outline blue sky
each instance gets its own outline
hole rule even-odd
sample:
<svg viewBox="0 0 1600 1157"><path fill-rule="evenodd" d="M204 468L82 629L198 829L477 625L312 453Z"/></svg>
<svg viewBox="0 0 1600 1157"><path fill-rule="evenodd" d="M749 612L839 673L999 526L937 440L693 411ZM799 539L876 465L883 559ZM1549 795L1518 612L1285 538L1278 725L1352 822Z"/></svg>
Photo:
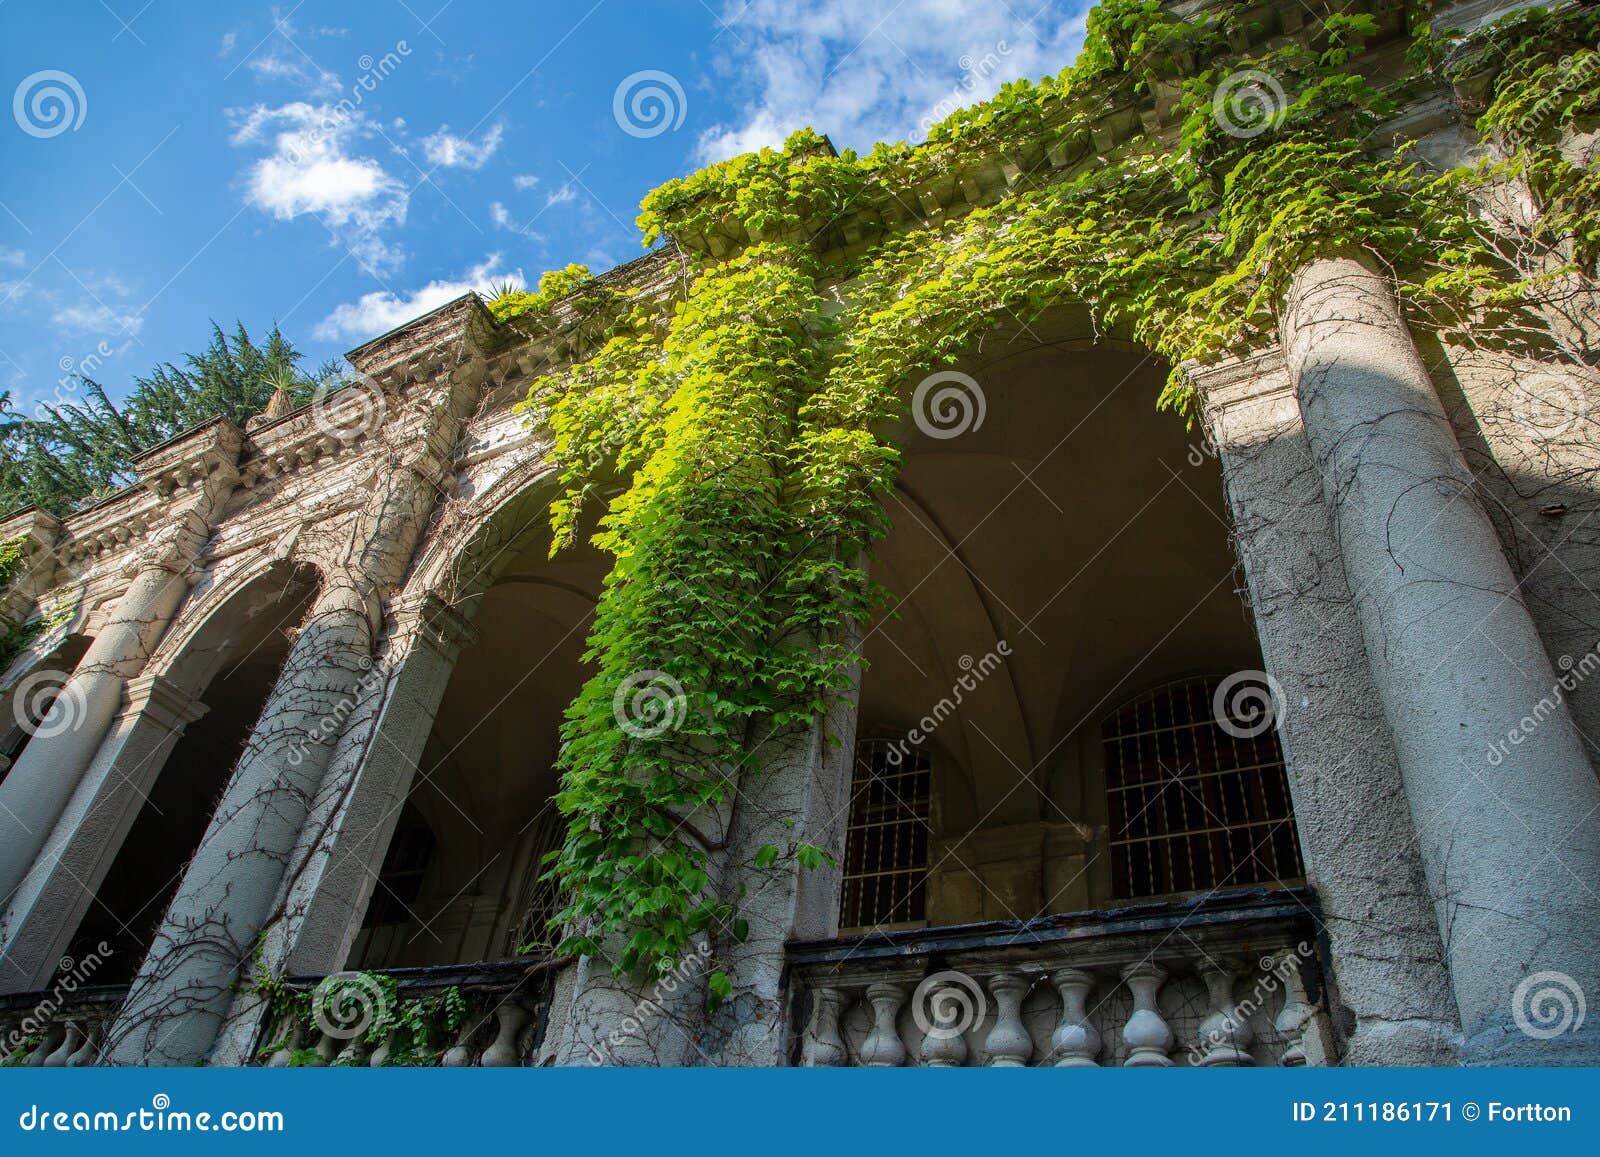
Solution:
<svg viewBox="0 0 1600 1157"><path fill-rule="evenodd" d="M812 125L843 147L919 137L951 108L985 98L1007 80L1059 71L1082 47L1084 0L703 0L548 0L532 4L467 0L295 0L276 6L183 0L0 0L0 80L12 111L0 128L0 385L23 410L72 393L71 374L86 371L120 397L134 375L206 343L211 319L260 333L276 321L316 365L468 289L526 280L575 260L599 272L641 252L634 218L641 195L665 180Z"/></svg>

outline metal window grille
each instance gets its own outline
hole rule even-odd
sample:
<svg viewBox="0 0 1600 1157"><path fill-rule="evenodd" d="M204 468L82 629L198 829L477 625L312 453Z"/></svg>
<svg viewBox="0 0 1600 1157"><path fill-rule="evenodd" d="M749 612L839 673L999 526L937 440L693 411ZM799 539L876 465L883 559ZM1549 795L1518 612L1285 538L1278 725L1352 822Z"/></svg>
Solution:
<svg viewBox="0 0 1600 1157"><path fill-rule="evenodd" d="M846 842L840 920L842 929L858 929L918 923L926 919L931 801L931 764L926 752L912 749L901 752L899 741L870 739L857 742Z"/></svg>
<svg viewBox="0 0 1600 1157"><path fill-rule="evenodd" d="M560 930L552 925L552 918L566 906L558 882L548 876L550 865L545 862L546 855L561 846L565 833L565 820L551 798L536 819L531 851L521 892L520 919L511 929L506 947L508 954L514 956L529 951L554 947L561 939Z"/></svg>
<svg viewBox="0 0 1600 1157"><path fill-rule="evenodd" d="M1304 876L1281 750L1273 727L1253 736L1237 737L1217 724L1212 705L1219 679L1197 678L1176 682L1149 692L1122 707L1103 723L1113 887L1116 898L1160 896L1239 885L1291 882Z"/></svg>

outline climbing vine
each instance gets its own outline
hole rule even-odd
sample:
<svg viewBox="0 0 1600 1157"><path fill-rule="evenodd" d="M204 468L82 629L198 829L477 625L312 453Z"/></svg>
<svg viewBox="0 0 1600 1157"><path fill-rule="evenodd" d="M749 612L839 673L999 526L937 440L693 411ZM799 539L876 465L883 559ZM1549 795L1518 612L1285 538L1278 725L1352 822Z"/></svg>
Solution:
<svg viewBox="0 0 1600 1157"><path fill-rule="evenodd" d="M1531 11L1466 39L1432 35L1413 4L1414 54L1430 81L1458 85L1470 72L1486 101L1480 127L1502 149L1496 160L1466 171L1431 169L1407 147L1383 148L1381 126L1407 92L1383 90L1349 66L1380 28L1372 15L1338 14L1305 40L1250 54L1240 6L1184 21L1151 0L1109 0L1089 15L1089 40L1078 64L1038 83L1019 82L933 128L926 143L837 154L813 131L670 182L645 197L639 221L647 246L671 238L690 256L677 293L642 297L607 289L575 265L493 305L511 325L539 325L560 297L608 320L591 354L533 383L525 407L550 432L564 493L551 509L559 549L593 513L593 543L614 556L585 653L597 670L566 713L559 802L570 826L551 867L568 896L566 952L605 954L619 973L666 975L696 935L744 930L736 895L710 873L726 844L739 783L760 772L770 736L816 723L853 677L852 633L875 605L865 566L900 455L885 429L903 413L905 383L958 359L1005 311L1028 316L1055 304L1084 304L1100 330L1128 335L1175 367L1159 403L1192 416L1195 400L1180 368L1270 340L1289 277L1316 256L1352 252L1386 268L1415 318L1467 340L1527 308L1534 285L1510 260L1478 206L1488 181L1518 177L1541 204L1546 241L1571 237L1576 265L1591 270L1599 241L1594 168L1561 152L1560 134L1597 110L1596 13ZM1040 159L1009 176L1004 194L957 214L906 215L923 191L991 157ZM1170 131L1105 137L1121 109L1155 103ZM860 223L868 241L841 244L844 220ZM633 713L631 695L649 687L651 713ZM815 867L818 850L799 844L788 853ZM754 867L772 867L782 849L762 848Z"/></svg>
<svg viewBox="0 0 1600 1157"><path fill-rule="evenodd" d="M44 628L44 620L36 618L32 621L17 621L0 609L0 672L4 671ZM24 561L25 539L14 539L0 543L0 593L7 590Z"/></svg>

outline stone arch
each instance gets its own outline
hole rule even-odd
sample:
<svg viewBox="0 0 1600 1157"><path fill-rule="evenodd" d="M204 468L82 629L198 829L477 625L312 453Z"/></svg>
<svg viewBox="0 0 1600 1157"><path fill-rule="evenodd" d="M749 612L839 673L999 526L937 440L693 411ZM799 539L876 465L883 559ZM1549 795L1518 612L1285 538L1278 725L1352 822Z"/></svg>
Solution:
<svg viewBox="0 0 1600 1157"><path fill-rule="evenodd" d="M6 673L9 677L0 690L0 782L31 739L33 728L43 717L54 697L88 649L93 640L89 634L73 633L63 627L48 633L32 645Z"/></svg>
<svg viewBox="0 0 1600 1157"><path fill-rule="evenodd" d="M951 367L981 404L960 411L957 431L916 410L919 382L906 382L907 417L888 433L904 452L902 471L887 504L893 528L876 550L872 575L889 588L898 614L868 627L859 716L865 735L912 728L941 700L958 704L923 742L935 764L927 923L1027 918L1107 903L1103 770L1098 755L1099 702L1117 703L1134 687L1203 669L1262 666L1252 621L1239 596L1219 466L1175 418L1155 409L1168 367L1123 333L1097 333L1085 309L1063 306L1027 322L1004 320ZM1010 650L975 689L956 695L962 659L975 662L1004 642Z"/></svg>
<svg viewBox="0 0 1600 1157"><path fill-rule="evenodd" d="M380 878L402 806L412 807L437 835L437 846L414 905L406 906L403 924L374 929L370 883L342 902L330 896L325 902L343 908L349 947L333 965L363 966L456 963L510 954L519 910L538 872L536 861L552 831L555 753L561 715L585 677L579 658L607 566L595 550L582 541L550 560L548 507L557 490L550 463L529 458L500 475L453 518L457 529L434 536L413 567L401 603L429 607L458 624L456 641L443 651L429 643L411 643L399 679L427 672L425 725L407 727L400 741L397 720L380 719L377 750L404 749L390 773L385 805L373 813L367 831L349 831ZM384 901L378 907L393 916L395 906Z"/></svg>
<svg viewBox="0 0 1600 1157"><path fill-rule="evenodd" d="M196 607L184 631L157 652L160 660L127 684L123 707L7 916L6 958L48 982L53 960L105 942L112 947L96 980L103 983L132 978L188 860L205 833L214 806L272 688L297 628L321 583L315 567L279 561L241 571Z"/></svg>

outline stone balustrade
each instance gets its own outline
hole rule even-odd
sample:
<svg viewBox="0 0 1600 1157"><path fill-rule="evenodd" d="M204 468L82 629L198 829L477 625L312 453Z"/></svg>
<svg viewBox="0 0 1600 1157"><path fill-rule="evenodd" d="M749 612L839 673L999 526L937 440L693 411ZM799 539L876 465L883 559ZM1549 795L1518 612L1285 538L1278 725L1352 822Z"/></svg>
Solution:
<svg viewBox="0 0 1600 1157"><path fill-rule="evenodd" d="M1326 1019L1312 895L1308 890L1216 894L1200 902L1156 904L1014 922L896 932L790 946L795 1024L799 1029L793 1061L806 1066L1286 1066L1330 1063L1335 1050Z"/></svg>
<svg viewBox="0 0 1600 1157"><path fill-rule="evenodd" d="M293 1004L269 1026L254 1063L264 1066L373 1066L511 1067L530 1065L543 1037L550 996L551 961L506 961L433 967L386 969L379 973L339 974L344 998L326 988L324 977L293 977L285 983L289 992L311 997ZM369 982L380 975L394 982L392 990ZM410 1011L387 1030L399 1006Z"/></svg>
<svg viewBox="0 0 1600 1157"><path fill-rule="evenodd" d="M45 992L24 993L0 997L0 1066L77 1067L97 1064L106 1029L127 995L127 985L80 986L69 990L61 986Z"/></svg>

